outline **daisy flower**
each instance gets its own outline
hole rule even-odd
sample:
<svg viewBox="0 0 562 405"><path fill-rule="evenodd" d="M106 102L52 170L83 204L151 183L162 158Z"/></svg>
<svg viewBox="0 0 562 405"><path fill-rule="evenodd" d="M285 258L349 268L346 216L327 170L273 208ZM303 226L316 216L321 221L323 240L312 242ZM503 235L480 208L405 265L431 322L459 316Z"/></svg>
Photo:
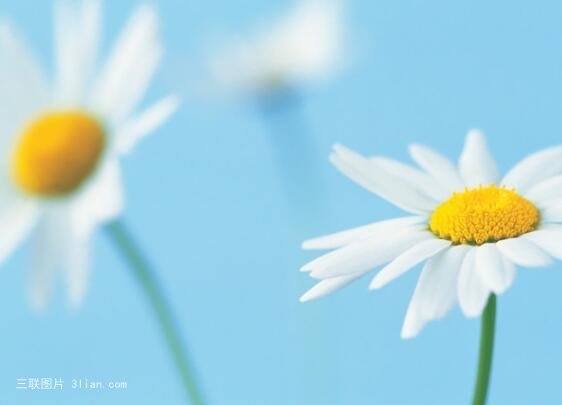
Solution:
<svg viewBox="0 0 562 405"><path fill-rule="evenodd" d="M267 29L260 35L253 39L239 41L212 61L211 72L217 85L228 92L260 94L327 77L337 69L342 57L342 45L343 37L341 5L339 0L302 0L289 13L273 24L267 24Z"/></svg>
<svg viewBox="0 0 562 405"><path fill-rule="evenodd" d="M31 290L32 304L39 308L46 304L54 277L61 270L64 274L71 304L78 304L83 297L88 279L90 241L93 231L99 226L118 217L123 209L123 190L119 158L133 148L137 142L167 120L176 109L178 102L174 96L166 97L140 112L135 112L161 59L163 51L158 30L158 20L154 10L147 6L138 7L121 33L107 59L98 69L98 45L100 41L100 1L85 0L73 5L67 2L56 3L54 18L54 77L49 81L14 27L5 21L0 21L0 129L0 223L0 261L4 261L26 238L33 234L32 283Z"/></svg>
<svg viewBox="0 0 562 405"><path fill-rule="evenodd" d="M530 155L517 164L502 178L481 132L473 130L469 132L457 166L444 156L422 145L410 145L409 152L417 167L382 157L364 157L340 145L334 147L331 161L341 172L363 187L407 212L408 216L383 221L303 242L304 249L336 249L305 265L302 269L321 281L301 297L301 302L324 296L343 287L377 267L383 266L370 282L370 289L379 289L421 263L425 263L409 305L401 333L403 338L415 337L429 321L444 317L457 301L466 317L480 316L491 294L503 294L513 283L517 266L528 267L548 266L553 259L562 259L562 147L549 148Z"/></svg>

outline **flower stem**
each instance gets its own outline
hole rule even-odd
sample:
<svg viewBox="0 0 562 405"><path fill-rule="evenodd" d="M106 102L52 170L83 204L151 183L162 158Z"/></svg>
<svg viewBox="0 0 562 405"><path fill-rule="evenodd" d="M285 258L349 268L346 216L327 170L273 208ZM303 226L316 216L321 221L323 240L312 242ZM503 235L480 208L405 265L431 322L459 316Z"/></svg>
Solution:
<svg viewBox="0 0 562 405"><path fill-rule="evenodd" d="M495 329L496 307L496 296L491 294L482 316L479 358L478 370L473 399L473 405L485 405L487 396L491 372L493 353Z"/></svg>
<svg viewBox="0 0 562 405"><path fill-rule="evenodd" d="M203 404L202 396L196 383L193 371L188 361L187 354L182 345L179 332L171 314L169 306L152 270L124 224L117 220L107 225L108 234L120 252L122 256L128 263L133 274L139 283L151 305L167 343L179 373L187 395L192 405L199 405Z"/></svg>

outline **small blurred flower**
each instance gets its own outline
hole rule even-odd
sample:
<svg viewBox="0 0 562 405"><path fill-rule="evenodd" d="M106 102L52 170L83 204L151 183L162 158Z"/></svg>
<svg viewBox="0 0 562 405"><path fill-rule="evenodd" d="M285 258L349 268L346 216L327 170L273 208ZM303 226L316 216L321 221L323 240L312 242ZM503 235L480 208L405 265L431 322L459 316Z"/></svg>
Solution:
<svg viewBox="0 0 562 405"><path fill-rule="evenodd" d="M267 94L276 90L282 90L311 81L322 79L333 73L339 66L342 59L343 37L342 8L339 0L302 0L292 11L272 26L268 23L268 30L254 40L242 40L215 58L211 67L214 79L218 87L227 93L258 94Z"/></svg>
<svg viewBox="0 0 562 405"><path fill-rule="evenodd" d="M341 288L362 276L375 267L386 264L371 282L370 289L381 288L420 263L426 262L407 311L402 331L403 338L415 337L428 321L443 317L457 301L466 316L475 317L481 314L491 293L501 294L511 286L515 276L515 265L527 267L547 266L553 258L562 260L562 147L549 148L530 155L515 166L501 179L495 162L487 148L484 136L477 131L470 131L457 167L444 156L421 145L411 145L410 154L420 169L383 157L366 158L342 146L336 146L330 160L342 172L360 185L413 215L384 221L304 242L304 249L338 249L305 265L302 269L321 281L300 299L305 301L321 297Z"/></svg>
<svg viewBox="0 0 562 405"><path fill-rule="evenodd" d="M55 79L52 86L46 82L42 71L14 29L6 22L0 22L0 124L3 136L0 140L0 158L4 163L0 168L0 262L4 260L31 232L35 233L31 295L35 307L45 306L54 276L59 269L65 272L70 304L79 304L86 289L89 264L89 241L96 227L118 217L123 209L123 192L118 158L132 149L137 142L165 121L177 108L178 100L172 96L162 99L139 114L133 115L160 61L163 51L158 32L158 23L155 11L149 6L139 7L133 14L99 73L94 76L100 39L100 1L84 0L77 7L63 1L55 4Z"/></svg>

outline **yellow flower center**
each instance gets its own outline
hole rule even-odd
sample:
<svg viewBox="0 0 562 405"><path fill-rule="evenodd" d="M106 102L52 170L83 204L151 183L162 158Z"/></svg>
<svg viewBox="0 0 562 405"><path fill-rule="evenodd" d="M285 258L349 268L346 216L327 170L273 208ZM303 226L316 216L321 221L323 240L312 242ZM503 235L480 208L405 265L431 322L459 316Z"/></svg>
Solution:
<svg viewBox="0 0 562 405"><path fill-rule="evenodd" d="M12 156L11 167L12 178L19 187L30 194L51 197L67 194L75 190L92 174L102 154L105 143L105 134L101 123L93 117L80 111L57 111L41 115L27 126L19 138Z"/></svg>
<svg viewBox="0 0 562 405"><path fill-rule="evenodd" d="M540 217L538 209L529 201L510 189L492 185L467 190L455 193L447 200L439 205L431 215L429 224L430 230L440 238L450 240L456 244L474 244L479 245L504 239L515 237L534 230L539 223Z"/></svg>

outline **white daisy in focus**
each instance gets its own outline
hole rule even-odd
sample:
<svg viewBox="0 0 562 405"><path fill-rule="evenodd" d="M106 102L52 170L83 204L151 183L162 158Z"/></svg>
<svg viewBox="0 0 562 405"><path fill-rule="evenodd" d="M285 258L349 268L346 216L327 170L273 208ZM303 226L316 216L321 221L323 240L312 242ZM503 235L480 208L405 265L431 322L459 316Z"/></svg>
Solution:
<svg viewBox="0 0 562 405"><path fill-rule="evenodd" d="M99 0L84 0L73 6L67 2L57 2L55 10L55 77L52 84L46 81L42 70L12 26L0 20L0 162L0 261L4 261L27 237L33 234L33 245L31 295L33 306L40 308L46 304L55 275L60 271L64 273L71 304L79 304L85 292L90 264L90 238L97 227L118 217L123 209L123 191L120 172L119 157L131 150L137 142L167 120L177 107L178 99L168 96L139 113L134 113L159 64L163 51L158 31L158 20L154 10L147 6L138 7L117 40L107 60L96 74L101 21Z"/></svg>
<svg viewBox="0 0 562 405"><path fill-rule="evenodd" d="M408 308L402 331L402 338L416 337L428 321L444 317L457 301L466 317L480 316L491 294L503 294L511 285L515 276L515 266L534 267L549 265L553 258L562 260L562 147L549 148L530 155L517 164L502 179L480 131L470 131L457 166L436 151L420 145L412 145L408 151L419 168L381 157L366 158L340 145L335 146L330 160L340 171L363 187L407 212L409 216L379 222L303 242L304 249L336 249L305 265L302 269L321 281L300 298L302 302L324 296L345 286L378 266L384 266L372 279L370 289L379 289L421 263L426 262Z"/></svg>
<svg viewBox="0 0 562 405"><path fill-rule="evenodd" d="M342 59L343 39L342 7L340 0L301 0L295 8L277 22L272 24L267 24L267 30L252 40L241 40L219 55L211 63L211 73L218 88L228 93L257 94L267 93L276 90L326 78L339 68Z"/></svg>

